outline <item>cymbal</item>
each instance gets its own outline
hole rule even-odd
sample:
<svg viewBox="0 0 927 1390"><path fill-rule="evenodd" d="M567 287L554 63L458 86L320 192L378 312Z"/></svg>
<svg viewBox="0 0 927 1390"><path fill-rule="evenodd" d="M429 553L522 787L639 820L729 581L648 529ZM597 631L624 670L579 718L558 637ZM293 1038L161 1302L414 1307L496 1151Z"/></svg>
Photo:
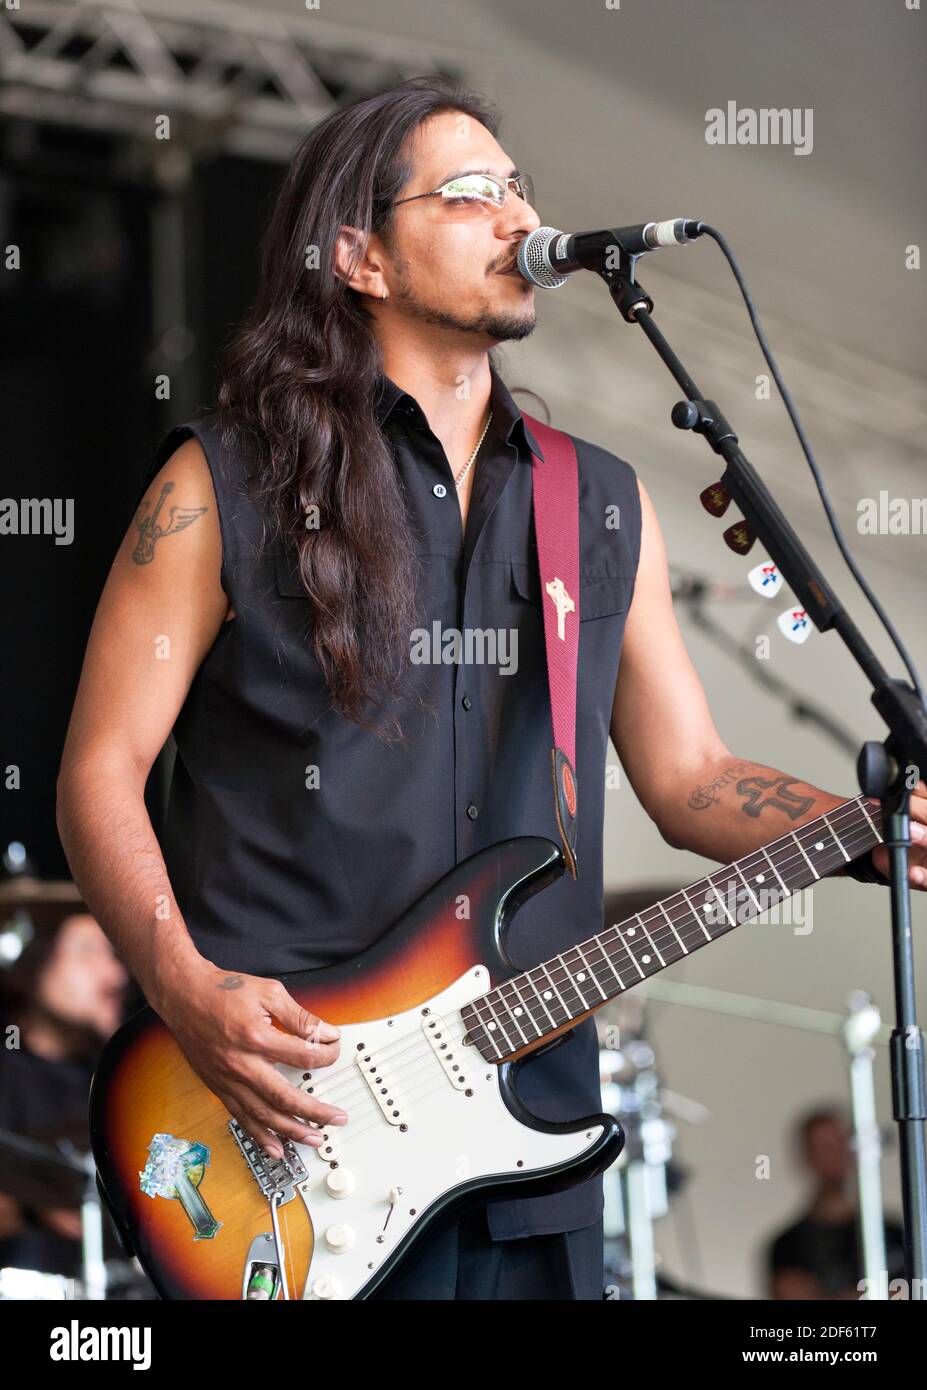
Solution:
<svg viewBox="0 0 927 1390"><path fill-rule="evenodd" d="M79 1208L87 1185L87 1173L78 1160L69 1158L53 1148L5 1130L0 1130L0 1191L30 1207Z"/></svg>
<svg viewBox="0 0 927 1390"><path fill-rule="evenodd" d="M0 909L7 905L25 908L40 906L63 904L82 904L82 897L76 885L70 881L43 881L28 875L17 875L10 878L0 881Z"/></svg>

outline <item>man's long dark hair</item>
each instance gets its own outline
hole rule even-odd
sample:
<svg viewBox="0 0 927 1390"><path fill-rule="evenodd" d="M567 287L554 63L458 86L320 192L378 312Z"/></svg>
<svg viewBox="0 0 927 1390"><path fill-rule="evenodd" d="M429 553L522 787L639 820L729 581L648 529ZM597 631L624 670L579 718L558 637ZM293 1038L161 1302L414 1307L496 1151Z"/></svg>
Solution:
<svg viewBox="0 0 927 1390"><path fill-rule="evenodd" d="M311 638L336 710L367 729L369 708L386 708L408 669L409 636L416 624L416 552L396 467L375 416L375 387L383 361L365 301L334 272L333 253L342 224L378 234L390 245L392 204L413 173L409 138L428 117L448 111L463 112L497 135L499 115L481 96L441 77L424 75L340 109L311 130L299 144L278 195L262 245L257 301L224 356L218 402L220 422L227 443L245 443L257 462L252 485L276 539L298 547L300 573L311 603ZM375 732L388 740L402 736L396 717ZM318 508L318 529L306 526L310 508Z"/></svg>

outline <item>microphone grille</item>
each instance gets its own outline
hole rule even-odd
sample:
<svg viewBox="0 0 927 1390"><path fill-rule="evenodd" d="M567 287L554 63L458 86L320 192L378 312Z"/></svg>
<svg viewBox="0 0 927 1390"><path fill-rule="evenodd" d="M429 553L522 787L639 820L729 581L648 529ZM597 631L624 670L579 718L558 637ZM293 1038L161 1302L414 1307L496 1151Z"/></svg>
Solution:
<svg viewBox="0 0 927 1390"><path fill-rule="evenodd" d="M562 235L556 228L540 227L524 238L519 248L517 260L519 271L526 280L538 287L551 289L560 287L567 283L567 277L560 275L552 269L547 258L547 249L554 240Z"/></svg>

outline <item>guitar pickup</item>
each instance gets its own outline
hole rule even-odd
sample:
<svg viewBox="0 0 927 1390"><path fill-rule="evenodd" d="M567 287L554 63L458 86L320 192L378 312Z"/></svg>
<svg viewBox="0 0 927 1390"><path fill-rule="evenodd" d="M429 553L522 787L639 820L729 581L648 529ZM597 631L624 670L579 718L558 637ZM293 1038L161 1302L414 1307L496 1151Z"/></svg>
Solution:
<svg viewBox="0 0 927 1390"><path fill-rule="evenodd" d="M375 1054L370 1050L355 1055L355 1064L360 1072L385 1118L390 1125L397 1127L408 1123L408 1118L405 1108L397 1097L395 1090L387 1078L385 1069L378 1062Z"/></svg>
<svg viewBox="0 0 927 1390"><path fill-rule="evenodd" d="M464 1090L468 1085L468 1079L462 1064L461 1043L453 1043L451 1030L443 1017L430 1013L422 1019L421 1027L426 1037L448 1078L455 1089Z"/></svg>

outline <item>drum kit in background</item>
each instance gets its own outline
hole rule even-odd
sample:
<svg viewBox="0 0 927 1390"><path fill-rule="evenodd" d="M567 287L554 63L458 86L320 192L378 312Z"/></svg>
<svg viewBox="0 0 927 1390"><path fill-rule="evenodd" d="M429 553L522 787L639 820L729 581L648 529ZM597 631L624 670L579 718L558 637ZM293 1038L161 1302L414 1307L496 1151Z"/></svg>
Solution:
<svg viewBox="0 0 927 1390"><path fill-rule="evenodd" d="M770 1024L829 1039L843 1063L848 1086L847 1107L855 1156L859 1232L864 1272L871 1288L880 1288L879 1272L886 1268L881 1167L883 1144L876 1109L876 1044L887 1046L891 1035L873 1001L863 989L852 990L842 1014L673 981L648 980L643 988L630 991L603 1007L597 1015L603 1107L620 1121L627 1138L616 1163L604 1174L607 1297L626 1299L717 1299L725 1296L684 1286L666 1274L655 1246L655 1227L684 1189L689 1174L672 1159L677 1120L698 1125L710 1117L701 1103L673 1092L660 1084L657 1058L646 1029L647 1006L653 1002ZM605 923L623 922L676 891L673 886L662 884L606 895Z"/></svg>
<svg viewBox="0 0 927 1390"><path fill-rule="evenodd" d="M157 1297L136 1259L106 1257L106 1244L112 1245L109 1216L102 1209L92 1157L86 1149L88 1142L86 1109L76 1115L62 1114L55 1122L54 1134L24 1136L0 1129L0 1192L32 1210L59 1209L78 1211L81 1219L80 1277L73 1277L32 1269L0 1267L0 1300L145 1299ZM40 881L22 872L0 884L0 966L12 964L38 932L56 928L68 906L81 906L80 894L72 882Z"/></svg>
<svg viewBox="0 0 927 1390"><path fill-rule="evenodd" d="M677 1119L699 1124L709 1116L704 1106L661 1087L655 1050L646 1035L647 993L635 989L605 1005L597 1015L603 1109L617 1117L626 1135L625 1144L616 1162L604 1173L604 1206L606 1298L639 1300L708 1298L712 1295L683 1287L663 1273L655 1239L656 1223L668 1213L670 1201L680 1193L686 1183L687 1172L672 1159ZM605 923L623 922L674 891L673 885L657 884L605 895Z"/></svg>
<svg viewBox="0 0 927 1390"><path fill-rule="evenodd" d="M104 1259L103 1225L110 1219L102 1212L91 1155L81 1154L67 1138L59 1138L55 1144L42 1143L0 1129L0 1191L32 1209L52 1208L79 1211L81 1216L81 1275L77 1278L35 1270L0 1266L0 1300L110 1300L155 1298L156 1294L136 1261L125 1258Z"/></svg>

